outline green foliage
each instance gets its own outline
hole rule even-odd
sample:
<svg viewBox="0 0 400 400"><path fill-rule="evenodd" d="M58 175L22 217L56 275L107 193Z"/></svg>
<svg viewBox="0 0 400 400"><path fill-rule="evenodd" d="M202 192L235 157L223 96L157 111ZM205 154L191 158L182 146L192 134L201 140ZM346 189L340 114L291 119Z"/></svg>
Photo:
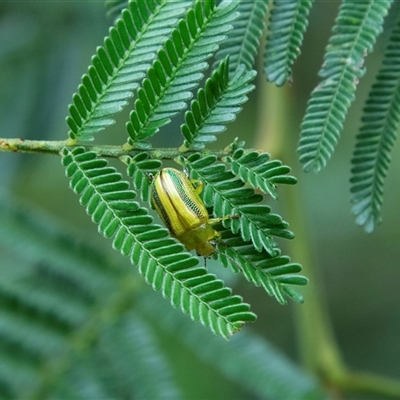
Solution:
<svg viewBox="0 0 400 400"><path fill-rule="evenodd" d="M244 241L252 241L254 247L260 252L264 249L273 256L277 254L276 244L272 238L272 235L291 239L295 236L287 228L287 224L277 215L271 214L270 209L266 204L260 204L263 200L263 195L255 193L252 188L246 187L244 182L226 169L226 166L222 163L218 163L215 156L202 157L198 152L190 156L186 159L181 159L185 166L189 171L192 178L199 179L204 182L206 186L203 195L203 201L207 207L213 207L213 211L216 217L239 214L240 218L236 219L232 219L224 221L224 226L229 226L233 233L240 232Z"/></svg>
<svg viewBox="0 0 400 400"><path fill-rule="evenodd" d="M194 88L198 85L211 58L232 28L232 23L239 15L242 19L235 24L236 35L246 32L243 48L243 59L234 57L234 66L230 68L229 57L225 58L200 90L186 115L186 122L182 127L184 141L177 154L204 149L205 144L216 140L216 134L225 130L226 124L235 119L253 86L250 82L256 73L250 69L262 28L266 6L265 2L250 4L225 1L216 6L215 0L197 1L177 23L175 19L181 12L181 6L173 10L169 8L175 2L164 3L159 0L146 5L132 1L111 30L104 49L98 51L90 71L96 70L104 85L98 88L98 106L105 100L110 115L122 109L129 94L137 87L134 106L126 125L129 137L124 147L128 152L119 158L127 165L127 174L131 179L136 192L132 191L122 176L102 158L82 147L65 147L62 151L63 163L72 188L103 235L113 239L113 248L128 257L148 283L191 317L226 338L238 331L244 323L255 319L248 306L216 277L198 265L198 259L187 253L165 228L154 224L148 210L150 191L150 177L160 169L161 162L145 151L151 149L151 144L146 141L186 106ZM214 216L219 217L231 214L241 214L239 218L225 224L239 242L230 241L237 247L229 249L238 259L237 264L248 280L257 286L261 286L281 303L285 303L285 294L296 301L302 301L302 296L290 286L306 284L306 278L296 275L302 268L297 264L291 264L289 257L282 257L274 236L292 240L294 236L280 216L272 213L269 206L262 204L264 197L245 185L248 180L276 198L275 183L295 183L295 178L284 176L289 170L278 161L270 161L263 168L261 164L270 156L264 155L255 160L239 157L240 151L231 158L225 157L226 165L215 157L197 153L177 158L193 175L205 184L204 201ZM68 119L74 139L88 139L84 132L87 126L106 127L105 120L97 120L95 114L86 113L84 105L90 104L81 96L70 108L72 119ZM130 74L127 87L127 72L134 66L146 75L139 87ZM242 31L243 17L251 26L256 25L257 29ZM230 259L224 251L220 251L223 264L229 265ZM147 52L143 51L149 40L153 46ZM135 201L136 193L140 193L142 205ZM159 31L161 36L155 40L150 39ZM226 154L238 147L236 142ZM234 262L231 266L237 273L237 267ZM112 64L117 68L106 68ZM83 83L89 79L86 74Z"/></svg>
<svg viewBox="0 0 400 400"><path fill-rule="evenodd" d="M123 398L127 396L137 399L178 399L182 398L178 385L172 375L169 362L157 343L157 338L154 331L147 321L140 317L137 312L129 312L110 326L106 326L101 329L97 346L87 352L76 356L74 368L70 372L68 378L73 384L72 388L66 387L57 388L56 395L60 398L64 398L65 392L69 391L72 398L92 399L103 398Z"/></svg>
<svg viewBox="0 0 400 400"><path fill-rule="evenodd" d="M164 392L179 398L179 392L168 368L166 359L158 348L151 328L131 311L136 292L139 286L130 268L110 263L101 251L83 246L71 241L64 228L40 216L37 220L21 210L26 210L26 205L17 204L11 208L1 199L0 215L3 223L0 227L1 249L3 256L2 272L3 276L0 291L2 306L0 317L1 334L0 349L0 390L3 398L74 398L79 399L121 397L125 395L162 398ZM16 272L12 260L18 260L26 269ZM131 368L132 361L142 368ZM156 382L152 379L156 372L158 378ZM11 256L9 263L7 253Z"/></svg>
<svg viewBox="0 0 400 400"><path fill-rule="evenodd" d="M281 86L291 78L291 69L296 59L299 55L304 33L307 27L308 22L307 17L314 0L299 0L295 2L291 2L286 0L274 0L274 6L271 13L269 28L270 33L267 39L267 43L265 53L265 65L264 69L268 80L275 83L277 86Z"/></svg>
<svg viewBox="0 0 400 400"><path fill-rule="evenodd" d="M227 346L210 332L199 327L160 300L156 293L147 290L130 266L104 253L100 246L92 248L72 240L68 229L21 204L0 197L0 248L2 256L2 280L0 286L1 311L0 316L0 392L2 398L58 398L90 399L105 398L167 398L180 399L185 397L180 381L170 371L177 355L161 343L166 335L172 335L179 350L194 349L192 358L205 360L209 366L233 382L240 381L249 393L255 393L262 398L291 394L292 399L301 399L305 394L318 390L318 385L306 374L302 372L264 339L251 333ZM290 376L291 385L280 385ZM14 262L24 267L16 270ZM235 359L240 359L239 363L231 363ZM322 393L317 399L324 399Z"/></svg>
<svg viewBox="0 0 400 400"><path fill-rule="evenodd" d="M265 27L264 21L267 10L268 0L261 0L259 1L240 1L237 10L240 16L233 22L233 30L228 34L228 38L221 44L220 48L216 54L216 65L223 60L229 55L230 59L230 64L229 68L230 74L234 73L241 64L249 71L253 68L258 49L260 38Z"/></svg>
<svg viewBox="0 0 400 400"><path fill-rule="evenodd" d="M201 359L217 368L220 373L227 377L253 395L248 397L264 399L307 399L314 400L327 398L315 380L284 358L274 346L256 333L245 330L235 336L228 342L222 342L208 331L199 329L182 315L177 315L165 304L159 304L155 295L151 291L141 298L139 306L143 313L156 319L162 328L173 337L190 348L193 353ZM199 343L205 344L199 347Z"/></svg>
<svg viewBox="0 0 400 400"><path fill-rule="evenodd" d="M138 86L138 82L145 76L145 72L154 56L166 39L171 33L179 17L189 2L180 2L177 8L177 3L164 0L156 0L151 2L133 1L129 2L129 8L124 11L114 27L110 29L109 36L105 38L103 47L99 47L86 74L82 78L82 83L78 88L78 92L73 95L73 103L69 106L70 116L66 118L70 130L69 135L72 140L92 140L95 133L115 122L111 115L118 113L128 104L128 100Z"/></svg>
<svg viewBox="0 0 400 400"><path fill-rule="evenodd" d="M234 75L229 75L229 57L222 61L218 68L206 82L204 88L199 89L197 93L197 99L192 101L191 106L191 110L186 112L185 117L185 123L181 127L182 135L185 137L183 150L191 149L200 150L205 147L204 143L209 143L216 140L216 135L220 133L226 129L226 124L233 121L241 110L240 104L248 100L246 94L255 87L249 83L255 75L255 71L247 71L243 66L239 67Z"/></svg>
<svg viewBox="0 0 400 400"><path fill-rule="evenodd" d="M127 292L122 290L119 279L125 268L118 269L106 262L101 253L72 241L68 230L43 217L38 211L27 208L26 204L19 204L14 200L8 203L13 206L7 206L7 199L0 198L0 242L2 258L2 281L0 287L1 306L0 319L1 335L0 348L0 392L3 398L34 398L36 393L38 398L46 398L54 383L74 364L73 352L80 348L90 348L89 343L95 338L107 312L101 305L109 303L111 314L117 315L112 305L111 294L119 293L118 303ZM125 276L126 284L130 276ZM15 269L15 262L20 267ZM86 381L83 375L81 382Z"/></svg>
<svg viewBox="0 0 400 400"><path fill-rule="evenodd" d="M397 136L400 118L400 19L391 35L383 61L383 66L378 74L367 99L362 119L363 124L358 135L352 163L353 163L351 182L352 202L354 203L353 212L356 216L356 222L360 225L364 225L366 232L372 232L376 224L381 221L380 212L383 200L383 186L390 162L390 154Z"/></svg>
<svg viewBox="0 0 400 400"><path fill-rule="evenodd" d="M384 20L392 4L392 0L356 2L345 0L340 7L325 54L324 63L319 73L323 80L312 92L306 113L303 119L298 151L304 171L318 171L325 167L333 153L341 133L348 110L355 97L356 88L365 71L364 62L367 55L372 52L377 36L382 32ZM363 226L367 232L372 232L381 219L380 213L383 201L383 188L390 162L390 154L396 138L399 122L400 99L399 94L399 71L397 67L399 56L397 50L399 39L399 30L397 26L391 35L383 61L383 66L376 78L365 104L362 119L362 125L356 138L351 174L352 211L356 217L356 223Z"/></svg>
<svg viewBox="0 0 400 400"><path fill-rule="evenodd" d="M291 287L291 285L298 285L302 286L308 284L308 279L298 274L301 270L301 265L297 263L291 263L290 257L282 256L279 251L272 256L264 250L260 252L256 250L241 238L239 234L234 234L229 230L220 229L224 243L218 246L219 252L218 257L225 267L230 266L237 273L239 268L243 273L246 279L257 286L262 286L270 296L274 296L280 304L286 304L285 295L301 304L304 300L301 294Z"/></svg>
<svg viewBox="0 0 400 400"><path fill-rule="evenodd" d="M170 122L170 118L186 107L186 102L192 95L191 91L203 77L202 71L208 67L206 60L211 57L218 47L218 43L225 38L224 34L231 29L230 23L236 14L232 13L235 3L223 7L215 8L212 1L208 2L196 2L194 9L188 11L185 19L179 21L178 28L174 29L170 38L165 43L164 48L158 51L157 59L153 63L152 67L148 70L146 78L137 92L138 98L135 103L135 108L130 115L130 120L127 124L127 130L130 138L129 142L133 145L155 134L160 127Z"/></svg>
<svg viewBox="0 0 400 400"><path fill-rule="evenodd" d="M240 218L223 221L224 225L230 229L225 230L220 226L216 228L222 233L223 242L218 245L219 257L224 265L229 266L236 272L240 270L248 281L265 289L269 295L273 296L282 304L286 303L284 293L297 302L303 302L302 296L290 287L290 285L307 285L307 279L298 275L302 267L298 264L291 264L289 258L281 256L280 251L272 237L276 236L291 239L295 236L287 228L287 223L283 221L279 215L271 213L271 208L264 204L260 204L264 196L255 193L253 189L245 186L244 182L229 171L223 163L216 163L216 156L201 157L199 153L194 153L186 159L182 158L180 160L188 170L192 178L202 180L206 185L203 195L203 200L205 204L213 209L213 213L216 217L239 214Z"/></svg>
<svg viewBox="0 0 400 400"><path fill-rule="evenodd" d="M140 273L155 290L161 291L164 297L169 298L174 307L179 307L193 319L211 328L213 332L227 338L238 330L245 321L253 321L255 316L239 296L232 296L230 289L224 287L223 282L210 273L203 267L197 267L198 259L186 252L181 244L169 236L168 231L160 226L152 223L152 219L147 210L134 201L135 193L129 189L129 185L113 167L109 167L106 160L96 157L95 152L88 152L79 147L72 150L64 149L62 154L67 176L70 178L70 184L75 193L79 195L81 204L86 207L87 212L98 226L99 232L108 238L113 238L113 248L129 258L133 265L137 265Z"/></svg>
<svg viewBox="0 0 400 400"><path fill-rule="evenodd" d="M128 166L127 170L127 174L132 178L133 186L140 194L142 201L147 202L150 200L150 194L149 175L155 175L161 167L162 164L160 160L156 159L150 159L147 153L140 153L133 157L126 157L124 161L125 161Z"/></svg>
<svg viewBox="0 0 400 400"><path fill-rule="evenodd" d="M304 297L295 289L308 283L299 265L281 252L279 240L295 238L286 221L265 203L278 199L277 184L296 184L289 167L261 151L247 150L239 139L223 150L205 149L237 116L253 87L254 65L267 11L267 1L229 1L109 0L105 2L110 14L119 17L93 58L69 106L68 137L60 153L70 185L101 234L112 241L112 248L129 259L129 266L87 246L87 236L80 247L69 235L47 225L45 220L33 221L16 207L0 207L0 240L3 276L0 285L0 398L184 398L170 369L168 356L160 343L159 325L179 340L174 345L186 344L220 373L242 385L259 398L325 399L318 385L283 358L265 340L247 332L227 345L209 332L228 338L256 317L249 305L218 277L203 266L163 227L154 223L149 204L151 177L163 167L163 160L174 160L186 168L191 177L205 183L202 198L212 217L236 216L213 226L221 234L213 258L254 285L262 288L283 305L289 298L300 303ZM302 127L299 152L305 171L322 169L332 155L358 83L365 71L364 59L372 50L392 1L343 1L331 36L320 75L324 81L313 91ZM353 160L352 193L357 222L370 232L379 221L384 182L399 121L399 58L400 24L396 25L381 68L366 104ZM290 80L292 66L299 54L312 0L292 2L275 0L271 14L265 57L267 78L279 86ZM128 144L112 146L81 144L114 122L114 117L135 97L127 124ZM172 118L185 110L185 123L181 125L182 145L175 149L155 149L147 141L163 127L172 138ZM145 295L144 280L172 304L153 301L154 294ZM201 329L172 308L178 308L210 330ZM110 156L127 168L121 173L104 158ZM204 78L204 83L188 110L187 104ZM209 68L214 57L216 69ZM46 151L42 141L37 148Z"/></svg>
<svg viewBox="0 0 400 400"><path fill-rule="evenodd" d="M295 238L286 221L271 210L278 198L278 184L296 184L289 167L264 152L248 149L237 139L225 149L213 150L205 148L237 117L253 88L254 66L265 24L267 1L224 1L110 0L105 2L110 14L117 18L102 46L98 49L72 100L67 119L69 138L58 147L71 187L102 236L112 240L112 248L123 255L129 266L87 246L87 236L82 246L42 220L34 222L16 207L0 207L0 240L3 276L0 285L0 398L185 398L168 365L173 361L159 342L165 333L174 337L174 346L185 345L229 379L239 382L251 395L263 398L326 398L316 383L293 366L263 340L248 331L229 345L209 333L228 338L256 318L249 305L220 278L221 270L213 274L165 228L155 223L149 205L153 177L163 166L163 160L173 160L185 168L192 178L204 182L202 198L212 218L232 216L212 226L220 233L212 257L234 274L242 274L246 280L284 305L288 298L300 303L305 299L296 289L309 281L301 274L301 265L282 253L280 240ZM372 51L392 1L388 0L355 2L343 0L320 72L323 82L313 91L302 126L298 153L306 171L322 169L332 155L358 83L365 72L364 59ZM353 159L352 194L357 222L370 232L380 220L383 187L400 118L399 61L400 22L391 36L382 67L367 101ZM293 2L275 0L272 8L264 60L267 79L280 86L291 79L291 68L300 52L312 0ZM122 111L132 98L125 145L91 145L83 143L114 122L114 115ZM151 138L162 129L172 137L172 119L185 111L185 121L181 126L182 146L171 149L152 149ZM145 293L144 282L163 295L173 307ZM209 329L203 330L177 312L174 307ZM109 156L127 170L119 171L106 160ZM197 98L187 105L197 88ZM41 141L37 146L42 151L47 150ZM215 68L210 68L210 60L215 59ZM10 149L22 140L16 139Z"/></svg>
<svg viewBox="0 0 400 400"><path fill-rule="evenodd" d="M250 184L255 189L260 189L263 193L268 194L274 199L278 200L278 194L276 190L276 184L295 184L298 180L294 177L287 174L291 171L290 167L284 165L278 160L271 160L269 153L262 153L255 151L246 152L242 149L237 149L231 157L227 157L231 164L230 166L233 173L239 176L245 182Z"/></svg>
<svg viewBox="0 0 400 400"><path fill-rule="evenodd" d="M332 154L339 138L348 109L354 98L357 85L360 79L365 74L364 61L365 56L372 51L376 38L382 30L383 21L391 4L391 1L375 1L355 2L351 0L345 0L342 4L325 54L323 67L318 74L324 79L314 90L311 96L305 116L302 123L302 130L298 150L301 162L305 171L318 171L325 166Z"/></svg>

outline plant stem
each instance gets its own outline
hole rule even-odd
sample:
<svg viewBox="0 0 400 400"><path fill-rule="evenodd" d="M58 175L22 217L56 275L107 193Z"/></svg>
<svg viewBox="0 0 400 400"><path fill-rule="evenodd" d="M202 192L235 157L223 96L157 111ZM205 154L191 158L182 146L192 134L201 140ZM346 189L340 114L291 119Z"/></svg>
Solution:
<svg viewBox="0 0 400 400"><path fill-rule="evenodd" d="M329 319L329 314L321 293L321 280L318 271L312 258L306 220L304 214L303 206L300 200L302 198L299 185L292 187L287 187L283 185L280 189L284 203L286 217L290 224L291 229L295 232L296 238L289 243L291 257L302 264L304 275L308 277L310 282L302 291L306 300L304 304L296 309L297 324L299 336L299 343L300 355L306 368L316 374L324 377L328 374L341 375L344 368ZM262 106L270 112L259 112L259 115L265 115L258 128L260 143L256 143L259 147L269 146L273 151L273 156L284 160L288 165L295 166L298 162L292 157L295 153L293 135L285 132L295 132L291 123L286 116L292 112L288 110L289 104L288 87L278 89L271 85L260 84L263 89L261 96L263 97Z"/></svg>
<svg viewBox="0 0 400 400"><path fill-rule="evenodd" d="M0 151L5 152L22 152L35 153L54 154L58 154L61 150L67 143L67 141L50 141L30 140L26 140L19 138L13 139L15 138L0 138Z"/></svg>
<svg viewBox="0 0 400 400"><path fill-rule="evenodd" d="M337 380L345 371L345 367L342 361L339 349L334 336L327 307L322 294L322 279L312 256L307 226L302 205L299 201L302 197L299 189L285 188L281 196L285 198L285 212L292 228L296 234L296 238L290 244L290 252L292 257L303 265L303 271L310 281L309 285L302 291L306 300L304 304L296 310L296 319L299 336L298 337L301 357L306 368L326 380Z"/></svg>
<svg viewBox="0 0 400 400"><path fill-rule="evenodd" d="M381 396L391 397L396 399L400 399L400 384L399 380L384 377L370 373L358 372L352 372L350 371L343 375L334 383L339 387L346 390L367 393L372 393Z"/></svg>
<svg viewBox="0 0 400 400"><path fill-rule="evenodd" d="M153 158L164 159L173 159L184 154L189 154L195 152L190 150L183 153L176 148L166 148L134 149L123 146L111 145L107 145L79 144L69 141L49 141L16 139L0 138L0 152L36 153L59 155L60 151L65 147L71 148L76 147L82 147L95 152L99 156L113 158L120 158L124 156L133 156L139 153L146 152ZM207 150L207 154L213 154L219 159L229 154L225 150L215 151Z"/></svg>

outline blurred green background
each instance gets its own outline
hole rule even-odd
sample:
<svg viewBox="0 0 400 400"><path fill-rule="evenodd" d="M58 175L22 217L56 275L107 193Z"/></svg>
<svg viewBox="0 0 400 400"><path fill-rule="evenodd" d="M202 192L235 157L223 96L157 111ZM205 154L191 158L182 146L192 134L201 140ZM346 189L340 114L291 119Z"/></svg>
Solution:
<svg viewBox="0 0 400 400"><path fill-rule="evenodd" d="M260 88L251 95L238 119L219 140L218 147L228 144L238 135L249 147L267 143L272 147L262 149L274 153L276 141L280 141L276 156L280 157L284 146L284 162L291 166L299 181L295 192L306 222L306 233L313 259L320 273L321 282L310 282L320 285L344 359L350 368L366 370L395 378L400 377L400 267L400 221L398 188L400 172L399 144L396 145L385 189L385 200L383 208L383 224L370 236L356 226L350 211L349 192L350 161L364 100L380 64L386 36L381 35L372 56L366 59L367 72L359 86L357 97L350 110L338 148L327 168L317 175L302 173L295 152L301 120L311 91L318 82L317 72L322 63L323 54L340 1L316 1L311 13L302 53L293 70L293 85L285 87L280 94L270 85L264 85L262 75L257 78ZM113 19L107 17L103 1L66 2L60 1L0 2L0 137L51 140L64 140L67 136L67 127L64 121L71 98L88 66L97 46L101 44ZM101 237L70 189L58 156L0 153L0 189L27 201L62 221L91 242L111 246ZM281 306L261 290L240 281L236 292L241 294L259 316L252 328L264 336L294 360L298 360L297 333L294 321L299 305ZM126 137L124 125L130 110L125 110L117 119L117 124L98 135L99 143L123 144ZM171 146L171 133L156 137L154 146ZM206 376L211 373L204 367L198 378L203 382L224 379L218 376ZM181 353L176 356L176 362L185 368L189 354ZM289 215L283 198L279 210L285 219ZM176 129L174 144L179 145L181 140ZM189 375L184 385L190 385L194 375ZM393 19L389 18L386 26L393 26ZM207 385L204 385L204 398L207 398ZM229 396L229 388L220 398ZM269 130L261 131L265 123Z"/></svg>

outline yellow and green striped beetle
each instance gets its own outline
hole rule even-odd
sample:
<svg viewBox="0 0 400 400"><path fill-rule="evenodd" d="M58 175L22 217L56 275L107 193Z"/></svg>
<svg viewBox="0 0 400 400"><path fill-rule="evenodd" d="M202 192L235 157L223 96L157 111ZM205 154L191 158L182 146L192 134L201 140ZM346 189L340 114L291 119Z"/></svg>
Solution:
<svg viewBox="0 0 400 400"><path fill-rule="evenodd" d="M188 251L195 250L200 256L209 257L216 251L212 242L218 242L222 235L211 226L225 219L235 218L238 216L227 216L220 218L214 218L210 219L206 208L202 200L199 195L203 189L203 182L199 180L191 180L184 173L173 168L163 168L153 179L151 190L151 203L165 225L169 229L170 233L184 245Z"/></svg>

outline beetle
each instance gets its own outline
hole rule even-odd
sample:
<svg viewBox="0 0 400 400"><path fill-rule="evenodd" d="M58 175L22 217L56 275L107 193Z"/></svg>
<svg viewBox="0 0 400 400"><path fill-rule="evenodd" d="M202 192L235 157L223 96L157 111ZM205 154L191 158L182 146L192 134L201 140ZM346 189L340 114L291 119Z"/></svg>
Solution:
<svg viewBox="0 0 400 400"><path fill-rule="evenodd" d="M182 172L173 168L164 168L153 178L151 189L151 203L170 233L184 245L188 251L196 250L197 254L206 257L212 256L216 251L215 244L221 240L221 234L211 226L226 219L238 218L237 214L218 218L210 218L204 203L200 197L204 185L202 181L190 179Z"/></svg>

